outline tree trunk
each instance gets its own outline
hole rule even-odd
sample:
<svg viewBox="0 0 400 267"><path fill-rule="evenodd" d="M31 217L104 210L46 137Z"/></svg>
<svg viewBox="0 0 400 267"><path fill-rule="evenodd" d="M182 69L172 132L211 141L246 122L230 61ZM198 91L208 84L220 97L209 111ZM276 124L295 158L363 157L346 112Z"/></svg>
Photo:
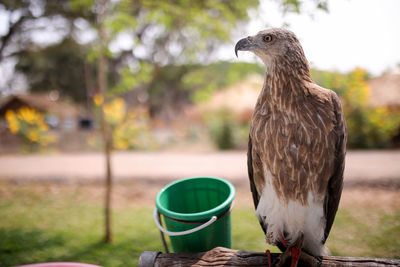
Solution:
<svg viewBox="0 0 400 267"><path fill-rule="evenodd" d="M112 204L112 189L113 179L111 165L111 158L112 142L110 134L108 130L103 130L103 137L105 144L104 150L106 163L106 169L105 192L105 210L104 208L105 216L105 235L104 240L107 244L112 242L112 222L111 218Z"/></svg>
<svg viewBox="0 0 400 267"><path fill-rule="evenodd" d="M112 135L106 120L104 109L107 86L107 60L105 50L107 43L107 39L106 32L104 26L104 18L106 17L107 5L107 0L103 0L99 2L98 24L99 28L100 42L101 47L99 52L98 65L98 82L99 92L103 100L101 106L101 126L104 148L106 170L105 185L105 206L104 210L105 222L105 232L104 241L109 244L112 240L112 223L111 218L112 196L112 175L111 162L112 140Z"/></svg>

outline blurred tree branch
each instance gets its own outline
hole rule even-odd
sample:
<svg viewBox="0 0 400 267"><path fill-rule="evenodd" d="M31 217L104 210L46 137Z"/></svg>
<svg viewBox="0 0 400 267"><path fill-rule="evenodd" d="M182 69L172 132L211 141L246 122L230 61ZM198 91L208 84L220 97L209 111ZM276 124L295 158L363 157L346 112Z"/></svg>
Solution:
<svg viewBox="0 0 400 267"><path fill-rule="evenodd" d="M1 37L0 52L0 61L3 59L4 55L4 50L10 41L12 36L18 31L25 19L26 21L27 17L28 16L20 16L17 21L13 23L9 20L9 28L7 34Z"/></svg>

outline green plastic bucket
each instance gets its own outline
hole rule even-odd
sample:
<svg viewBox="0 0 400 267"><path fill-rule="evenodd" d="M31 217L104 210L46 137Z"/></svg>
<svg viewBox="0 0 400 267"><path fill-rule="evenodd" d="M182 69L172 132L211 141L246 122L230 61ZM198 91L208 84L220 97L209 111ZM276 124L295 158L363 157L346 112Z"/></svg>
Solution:
<svg viewBox="0 0 400 267"><path fill-rule="evenodd" d="M169 235L174 252L198 252L207 251L215 247L219 246L231 248L232 244L231 237L231 220L230 213L232 204L235 194L235 190L232 184L225 180L213 177L197 177L179 180L172 183L163 188L158 194L156 198L156 208L154 212L154 219L161 232ZM162 216L166 228L163 227L160 221Z"/></svg>

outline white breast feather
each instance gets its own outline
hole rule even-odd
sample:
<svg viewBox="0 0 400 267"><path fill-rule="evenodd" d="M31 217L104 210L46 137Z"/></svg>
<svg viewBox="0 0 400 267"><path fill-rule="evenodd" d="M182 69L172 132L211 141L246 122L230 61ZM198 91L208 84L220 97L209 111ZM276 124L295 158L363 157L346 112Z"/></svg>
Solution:
<svg viewBox="0 0 400 267"><path fill-rule="evenodd" d="M264 224L268 226L266 237L268 243L275 245L280 239L281 233L286 232L285 241L289 244L295 242L301 232L304 234L303 248L313 254L323 256L329 254L329 250L322 244L326 221L323 210L324 199L315 198L313 194L309 191L308 198L308 205L303 206L300 202L290 200L286 203L278 198L271 182L273 178L268 170L265 174L266 182L257 208L255 213L258 218L265 218Z"/></svg>

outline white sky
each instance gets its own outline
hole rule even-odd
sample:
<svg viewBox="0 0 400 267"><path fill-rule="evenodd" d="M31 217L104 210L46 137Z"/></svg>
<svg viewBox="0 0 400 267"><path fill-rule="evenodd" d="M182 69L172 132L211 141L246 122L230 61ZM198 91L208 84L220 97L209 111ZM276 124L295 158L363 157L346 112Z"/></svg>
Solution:
<svg viewBox="0 0 400 267"><path fill-rule="evenodd" d="M393 68L400 63L400 0L329 0L329 13L319 11L315 13L313 18L306 14L297 15L291 14L283 18L276 4L261 0L260 18L253 20L247 28L248 32L241 36L237 36L237 40L248 35L253 35L265 28L267 23L269 27L280 27L285 21L290 24L289 29L295 32L302 44L311 66L320 69L346 72L358 67L364 68L374 75L378 75L389 68ZM225 50L218 55L222 58L236 61L232 47L229 52ZM255 61L254 56L239 52L239 61Z"/></svg>

